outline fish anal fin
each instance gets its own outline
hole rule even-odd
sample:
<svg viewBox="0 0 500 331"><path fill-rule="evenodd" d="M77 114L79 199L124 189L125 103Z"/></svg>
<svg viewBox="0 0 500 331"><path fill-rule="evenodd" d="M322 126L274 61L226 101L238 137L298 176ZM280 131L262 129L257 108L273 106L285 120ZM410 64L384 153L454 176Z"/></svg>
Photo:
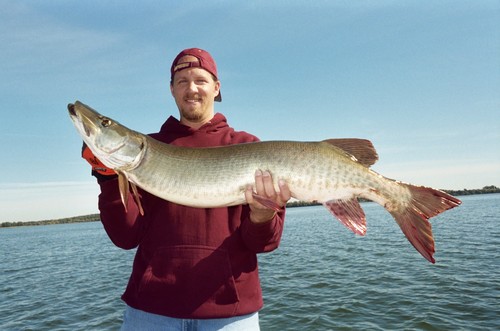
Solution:
<svg viewBox="0 0 500 331"><path fill-rule="evenodd" d="M261 196L255 193L253 193L253 198L258 202L264 206L268 208L272 209L277 212L278 212L283 209L282 208L282 207L272 200Z"/></svg>
<svg viewBox="0 0 500 331"><path fill-rule="evenodd" d="M368 167L376 163L378 159L378 155L371 141L365 139L353 138L340 138L338 139L329 139L323 141L343 150L356 158L358 162Z"/></svg>
<svg viewBox="0 0 500 331"><path fill-rule="evenodd" d="M366 233L366 218L364 212L356 198L347 199L331 200L324 203L324 206L344 225L356 234L364 236Z"/></svg>

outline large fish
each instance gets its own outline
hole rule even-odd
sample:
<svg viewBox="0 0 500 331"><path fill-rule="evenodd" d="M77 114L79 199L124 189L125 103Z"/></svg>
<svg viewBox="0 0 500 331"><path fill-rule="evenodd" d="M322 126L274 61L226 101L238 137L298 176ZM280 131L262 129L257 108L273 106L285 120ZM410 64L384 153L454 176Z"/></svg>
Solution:
<svg viewBox="0 0 500 331"><path fill-rule="evenodd" d="M366 234L366 218L357 198L364 198L379 203L392 215L411 244L428 260L433 263L434 243L431 226L428 219L444 211L459 205L461 201L441 191L427 187L415 186L386 178L369 168L379 157L369 140L357 139L333 139L320 142L270 141L207 148L190 148L174 146L160 142L148 136L129 129L110 118L103 116L88 106L78 101L68 105L70 117L85 142L95 155L108 167L114 169L119 176L119 183L124 205L128 198L130 187L142 214L147 211L142 210L136 186L156 196L176 203L194 207L218 207L245 204L244 192L247 186L253 184L255 170L268 170L272 175L278 190L278 179L286 181L294 198L304 201L321 203L347 227L357 234L362 235ZM268 202L264 199L260 199L263 204Z"/></svg>

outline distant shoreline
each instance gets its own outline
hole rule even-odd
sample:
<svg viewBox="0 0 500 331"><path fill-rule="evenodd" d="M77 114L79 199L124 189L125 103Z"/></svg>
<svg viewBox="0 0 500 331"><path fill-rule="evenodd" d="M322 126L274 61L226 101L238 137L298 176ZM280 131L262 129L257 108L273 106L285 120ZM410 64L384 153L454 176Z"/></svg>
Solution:
<svg viewBox="0 0 500 331"><path fill-rule="evenodd" d="M32 221L4 222L0 223L0 228L16 227L21 226L29 226L48 225L59 224L76 223L91 222L100 221L100 214L89 214L91 215L86 215L71 217L70 218L52 219L48 220Z"/></svg>
<svg viewBox="0 0 500 331"><path fill-rule="evenodd" d="M34 221L28 221L24 222L20 221L16 222L9 222L9 221L0 223L0 228L5 228L23 226L35 226L42 225L63 224L72 223L93 222L100 221L100 214L91 214L89 215L77 216L68 218ZM485 194L500 193L500 188L492 185L490 186L486 186L481 189L474 189L470 190L466 189L462 190L442 190L454 196L459 196L472 195ZM287 203L287 208L320 205L320 203L314 203L299 201Z"/></svg>

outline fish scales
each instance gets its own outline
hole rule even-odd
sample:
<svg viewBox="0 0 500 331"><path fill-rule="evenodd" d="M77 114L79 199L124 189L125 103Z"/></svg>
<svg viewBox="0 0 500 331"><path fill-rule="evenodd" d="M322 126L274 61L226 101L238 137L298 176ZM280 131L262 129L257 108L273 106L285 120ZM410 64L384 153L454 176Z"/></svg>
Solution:
<svg viewBox="0 0 500 331"><path fill-rule="evenodd" d="M333 178L342 176L329 176L327 170L332 174L341 171L340 162L336 162L330 155L321 154L321 150L327 150L333 147L325 143L265 142L258 144L248 144L234 145L215 148L186 148L163 144L153 139L148 137L148 149L138 168L129 172L130 178L140 185L149 187L153 194L163 197L168 200L196 207L214 207L240 204L244 202L244 188L254 183L254 174L256 169L267 170L273 174L276 188L279 179L286 180L295 198L309 200L308 194L312 187L316 188L316 195L322 190L326 196L330 187L334 187ZM328 167L323 166L311 167L311 163L320 165L327 163ZM300 149L301 157L296 156L296 149ZM145 173L141 168L148 168L150 173ZM329 157L334 162L326 162ZM337 186L343 185L339 182Z"/></svg>

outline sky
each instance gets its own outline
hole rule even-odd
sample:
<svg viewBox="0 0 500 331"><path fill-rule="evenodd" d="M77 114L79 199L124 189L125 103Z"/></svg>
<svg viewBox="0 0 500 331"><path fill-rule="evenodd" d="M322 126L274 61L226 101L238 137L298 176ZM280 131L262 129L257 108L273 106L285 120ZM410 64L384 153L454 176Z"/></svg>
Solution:
<svg viewBox="0 0 500 331"><path fill-rule="evenodd" d="M372 168L386 177L441 189L473 189L491 185L500 186L500 1L477 0L421 1L308 1L204 1L0 1L0 152L3 156L0 170L0 222L44 220L97 213L98 187L86 162L80 157L81 140L68 116L66 104L79 100L132 129L145 133L157 132L169 115L179 116L169 89L170 62L183 48L198 47L208 50L217 61L223 101L216 104L216 111L223 113L235 129L251 132L263 140L317 141L332 138L358 137L372 140L380 159Z"/></svg>

